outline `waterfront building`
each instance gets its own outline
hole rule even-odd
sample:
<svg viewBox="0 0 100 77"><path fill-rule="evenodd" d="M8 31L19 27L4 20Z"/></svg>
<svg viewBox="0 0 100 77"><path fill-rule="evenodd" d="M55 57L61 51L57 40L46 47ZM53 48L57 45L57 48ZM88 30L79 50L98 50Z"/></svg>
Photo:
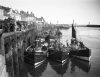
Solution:
<svg viewBox="0 0 100 77"><path fill-rule="evenodd" d="M9 12L11 8L2 6L0 6L0 20L3 20L8 18L9 16L8 12Z"/></svg>
<svg viewBox="0 0 100 77"><path fill-rule="evenodd" d="M36 22L39 24L44 24L45 21L43 17L39 18L36 17Z"/></svg>

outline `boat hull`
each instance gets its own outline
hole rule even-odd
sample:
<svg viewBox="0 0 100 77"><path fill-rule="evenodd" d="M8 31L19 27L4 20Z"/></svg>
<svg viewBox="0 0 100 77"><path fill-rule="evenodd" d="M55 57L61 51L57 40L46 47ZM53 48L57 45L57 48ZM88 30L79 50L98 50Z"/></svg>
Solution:
<svg viewBox="0 0 100 77"><path fill-rule="evenodd" d="M37 67L42 63L44 62L47 56L47 51L42 51L41 48L37 50L32 50L32 48L28 48L26 52L24 54L24 61L27 63L34 65L36 67Z"/></svg>
<svg viewBox="0 0 100 77"><path fill-rule="evenodd" d="M48 61L49 60L45 60L39 67L35 68L32 64L26 63L27 71L28 71L28 75L31 75L29 77L31 76L36 77L42 74L42 72L46 69Z"/></svg>
<svg viewBox="0 0 100 77"><path fill-rule="evenodd" d="M69 55L69 56L73 56L73 57L87 61L90 61L91 55L91 50L89 49L85 49L87 50L70 50Z"/></svg>
<svg viewBox="0 0 100 77"><path fill-rule="evenodd" d="M68 57L68 53L67 52L57 51L53 50L55 49L48 49L49 54L48 58L51 59L52 59L62 64L63 63L65 62Z"/></svg>

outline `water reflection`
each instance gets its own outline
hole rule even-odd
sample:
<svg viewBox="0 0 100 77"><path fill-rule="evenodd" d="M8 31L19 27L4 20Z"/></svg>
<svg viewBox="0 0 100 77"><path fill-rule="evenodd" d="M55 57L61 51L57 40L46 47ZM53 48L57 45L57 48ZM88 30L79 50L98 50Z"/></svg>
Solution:
<svg viewBox="0 0 100 77"><path fill-rule="evenodd" d="M55 77L57 75L59 77L59 76L55 70L54 71L50 64L49 61L46 69L42 74L40 77Z"/></svg>
<svg viewBox="0 0 100 77"><path fill-rule="evenodd" d="M91 61L91 65L89 62L86 62L81 60L75 59L75 58L71 60L72 59L69 59L68 64L67 66L67 61L64 67L62 68L67 70L64 72L63 71L63 76L61 76L60 71L58 66L58 70L57 71L57 66L54 65L59 65L59 63L56 63L56 62L52 60L53 61L50 61L54 63L50 63L49 59L47 65L44 70L44 71L41 72L41 74L37 72L38 76L36 76L37 77L100 77L100 65L99 67L100 63L100 55L99 57L100 51L99 53L100 49L100 40L99 42L100 38L100 32L97 31L99 30L94 30L97 28L85 28L85 26L83 30L83 26L82 28L79 28L80 32L81 32L83 40L87 47L88 45L89 49L90 47L92 51ZM64 30L62 31L64 32L63 35L64 35L62 40L66 41L67 40L65 39L70 40L71 35L70 32L71 32L70 29L68 31ZM29 69L28 70L29 66L27 67L28 71L29 73L28 75L31 77L35 77L35 76L32 76L32 74L36 73L34 72L35 70L34 68L31 68L33 66L30 66L30 67L30 69ZM33 71L31 70L29 70L32 69L34 69ZM64 42L65 44L67 43L65 42ZM22 76L23 75L19 76L22 77ZM40 66L39 68L41 68ZM56 70L55 68L56 66ZM23 77L25 77L24 75ZM30 72L29 71L30 71L32 72Z"/></svg>
<svg viewBox="0 0 100 77"><path fill-rule="evenodd" d="M91 65L90 62L88 62L74 58L73 59L67 58L66 62L63 64L61 64L52 60L46 59L40 66L36 68L31 64L26 63L27 70L28 76L29 77L66 77L70 75L68 74L73 75L74 75L76 71L77 71L76 75L77 74L79 69L81 69L83 73L83 71L86 73L88 73L90 70Z"/></svg>
<svg viewBox="0 0 100 77"><path fill-rule="evenodd" d="M67 58L66 62L63 64L58 63L53 61L49 61L49 62L51 66L57 73L58 74L61 76L63 76L64 72L65 74L67 69L68 69L69 63L69 58Z"/></svg>
<svg viewBox="0 0 100 77"><path fill-rule="evenodd" d="M86 61L81 60L74 58L70 60L71 62L71 73L75 72L75 68L76 69L75 67L79 67L78 68L87 73L90 71L91 63Z"/></svg>
<svg viewBox="0 0 100 77"><path fill-rule="evenodd" d="M72 61L71 66L71 73L72 75L74 71L75 73L75 65Z"/></svg>
<svg viewBox="0 0 100 77"><path fill-rule="evenodd" d="M35 66L31 64L27 63L26 64L28 75L28 77L40 77L42 73L43 73L47 66L48 60L45 60L39 67L35 68Z"/></svg>

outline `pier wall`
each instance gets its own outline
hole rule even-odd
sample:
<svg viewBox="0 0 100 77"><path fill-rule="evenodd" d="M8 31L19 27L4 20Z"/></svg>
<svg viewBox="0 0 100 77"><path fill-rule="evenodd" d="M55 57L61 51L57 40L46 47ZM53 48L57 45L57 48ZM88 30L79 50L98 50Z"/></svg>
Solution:
<svg viewBox="0 0 100 77"><path fill-rule="evenodd" d="M35 27L30 29L29 29L25 31L19 31L13 32L1 33L1 30L0 33L0 55L4 56L5 61L3 65L6 65L6 72L8 73L9 77L18 77L19 73L19 69L20 71L23 67L24 56L24 52L28 46L33 45L34 43L34 39L37 34L37 31Z"/></svg>

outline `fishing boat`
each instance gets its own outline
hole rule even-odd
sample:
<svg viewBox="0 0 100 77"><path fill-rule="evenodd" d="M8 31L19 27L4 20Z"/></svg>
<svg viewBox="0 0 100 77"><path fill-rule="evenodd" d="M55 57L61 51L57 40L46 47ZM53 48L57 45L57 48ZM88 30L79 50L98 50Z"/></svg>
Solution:
<svg viewBox="0 0 100 77"><path fill-rule="evenodd" d="M91 55L91 49L90 49L83 44L83 42L78 40L76 36L76 31L74 27L74 21L73 19L72 30L72 36L71 43L69 47L70 47L69 56L73 56L73 57L87 61L90 61Z"/></svg>
<svg viewBox="0 0 100 77"><path fill-rule="evenodd" d="M63 44L59 42L59 43L55 41L54 42L52 41L49 46L48 51L49 55L48 58L51 59L52 59L62 64L67 60L68 54L68 48L63 45Z"/></svg>
<svg viewBox="0 0 100 77"><path fill-rule="evenodd" d="M30 63L35 66L36 69L38 66L39 66L46 60L48 48L47 50L47 43L39 41L40 40L36 40L37 45L35 47L32 45L27 48L25 54L25 62Z"/></svg>

